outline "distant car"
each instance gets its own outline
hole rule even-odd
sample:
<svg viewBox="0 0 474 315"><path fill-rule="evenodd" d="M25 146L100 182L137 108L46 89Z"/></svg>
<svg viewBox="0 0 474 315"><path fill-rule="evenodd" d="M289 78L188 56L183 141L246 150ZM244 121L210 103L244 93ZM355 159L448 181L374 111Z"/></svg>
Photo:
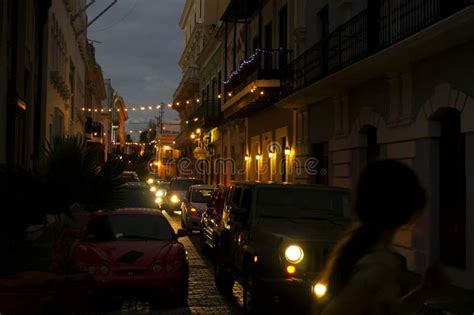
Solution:
<svg viewBox="0 0 474 315"><path fill-rule="evenodd" d="M181 226L189 231L200 230L201 217L203 213L206 209L208 203L216 187L207 185L194 185L189 187L188 192L185 199L183 200L181 209L182 214L181 221Z"/></svg>
<svg viewBox="0 0 474 315"><path fill-rule="evenodd" d="M147 184L140 182L128 182L123 185L119 191L119 193L112 208L116 209L119 208L157 208L155 201L154 195Z"/></svg>
<svg viewBox="0 0 474 315"><path fill-rule="evenodd" d="M181 204L185 197L190 186L204 184L203 180L192 178L173 178L170 182L169 188L164 201L164 208L171 213L175 211L181 210Z"/></svg>
<svg viewBox="0 0 474 315"><path fill-rule="evenodd" d="M189 266L184 246L177 239L188 234L186 230L178 230L177 235L167 220L160 212L148 209L119 209L112 212L100 212L94 215L83 230L75 232L79 242L73 250L72 259L75 267L79 270L90 273L94 276L91 290L94 296L103 296L139 293L156 297L168 296L184 303L188 295Z"/></svg>
<svg viewBox="0 0 474 315"><path fill-rule="evenodd" d="M140 181L139 177L137 173L132 171L125 171L121 174L121 178L126 182L138 182Z"/></svg>
<svg viewBox="0 0 474 315"><path fill-rule="evenodd" d="M209 201L205 212L202 214L200 232L200 237L201 249L204 251L213 250L216 246L216 240L219 230L224 228L228 221L229 217L229 213L227 205L228 203L227 198L230 189L225 187L220 187L215 189Z"/></svg>
<svg viewBox="0 0 474 315"><path fill-rule="evenodd" d="M151 186L149 190L154 191L155 197L155 203L161 208L165 200L166 195L169 188L170 183L169 182L161 181L155 186L157 188L153 190Z"/></svg>

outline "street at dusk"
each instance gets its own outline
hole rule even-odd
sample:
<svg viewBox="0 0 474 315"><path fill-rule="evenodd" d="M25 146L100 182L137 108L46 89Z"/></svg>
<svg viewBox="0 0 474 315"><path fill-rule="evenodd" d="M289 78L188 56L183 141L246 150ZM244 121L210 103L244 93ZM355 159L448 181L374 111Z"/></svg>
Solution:
<svg viewBox="0 0 474 315"><path fill-rule="evenodd" d="M236 314L361 315L474 315L474 17L474 0L0 0L0 315Z"/></svg>

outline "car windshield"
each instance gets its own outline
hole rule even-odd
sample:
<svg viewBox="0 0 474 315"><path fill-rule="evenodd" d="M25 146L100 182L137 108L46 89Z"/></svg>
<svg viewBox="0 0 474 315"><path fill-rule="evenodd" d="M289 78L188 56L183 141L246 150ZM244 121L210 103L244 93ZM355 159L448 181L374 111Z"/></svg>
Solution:
<svg viewBox="0 0 474 315"><path fill-rule="evenodd" d="M191 202L198 203L205 203L207 204L211 197L213 190L211 189L193 189L191 197Z"/></svg>
<svg viewBox="0 0 474 315"><path fill-rule="evenodd" d="M128 186L121 188L120 200L118 200L116 208L154 208L155 206L153 196L148 187L144 186L126 187Z"/></svg>
<svg viewBox="0 0 474 315"><path fill-rule="evenodd" d="M350 205L350 196L348 192L342 191L334 191L308 187L299 187L295 188L291 187L266 187L258 190L257 199L257 209L259 217L268 217L302 219L320 219L330 217L342 217L344 213L348 213Z"/></svg>
<svg viewBox="0 0 474 315"><path fill-rule="evenodd" d="M172 191L187 191L190 186L195 185L203 184L203 182L202 180L194 179L190 179L186 180L175 180L171 182L169 189Z"/></svg>
<svg viewBox="0 0 474 315"><path fill-rule="evenodd" d="M87 240L95 242L105 242L125 240L170 240L174 237L174 233L166 219L158 215L104 215L102 216L98 216L92 219L85 234Z"/></svg>

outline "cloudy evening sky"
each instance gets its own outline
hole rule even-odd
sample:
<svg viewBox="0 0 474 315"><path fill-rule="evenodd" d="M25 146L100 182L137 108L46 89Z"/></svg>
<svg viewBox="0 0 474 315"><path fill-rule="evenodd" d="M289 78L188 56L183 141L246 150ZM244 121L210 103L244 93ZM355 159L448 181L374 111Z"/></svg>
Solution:
<svg viewBox="0 0 474 315"><path fill-rule="evenodd" d="M121 0L88 29L88 38L102 43L93 43L96 48L96 56L103 70L105 78L111 78L113 87L125 98L127 106L157 104L161 102L169 103L179 82L181 73L178 63L179 58L183 48L183 39L178 24L185 0ZM129 112L128 130L142 130L146 128L149 119L154 119L159 111ZM89 21L93 18L113 0L96 0L96 2L88 11ZM165 122L176 122L178 118L177 113L167 108L165 112Z"/></svg>

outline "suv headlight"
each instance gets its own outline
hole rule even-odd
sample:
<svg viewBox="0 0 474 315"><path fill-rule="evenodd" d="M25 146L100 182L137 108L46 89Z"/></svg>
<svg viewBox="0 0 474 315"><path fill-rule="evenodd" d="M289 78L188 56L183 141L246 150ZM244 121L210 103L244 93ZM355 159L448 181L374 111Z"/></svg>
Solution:
<svg viewBox="0 0 474 315"><path fill-rule="evenodd" d="M301 262L303 260L304 256L304 252L302 248L300 246L296 245L292 245L288 247L287 247L285 251L285 257L289 263L297 264Z"/></svg>
<svg viewBox="0 0 474 315"><path fill-rule="evenodd" d="M171 198L171 202L174 203L178 203L180 200L177 195L173 195Z"/></svg>
<svg viewBox="0 0 474 315"><path fill-rule="evenodd" d="M155 194L156 197L164 197L164 195L165 195L163 190L160 189L159 188Z"/></svg>

